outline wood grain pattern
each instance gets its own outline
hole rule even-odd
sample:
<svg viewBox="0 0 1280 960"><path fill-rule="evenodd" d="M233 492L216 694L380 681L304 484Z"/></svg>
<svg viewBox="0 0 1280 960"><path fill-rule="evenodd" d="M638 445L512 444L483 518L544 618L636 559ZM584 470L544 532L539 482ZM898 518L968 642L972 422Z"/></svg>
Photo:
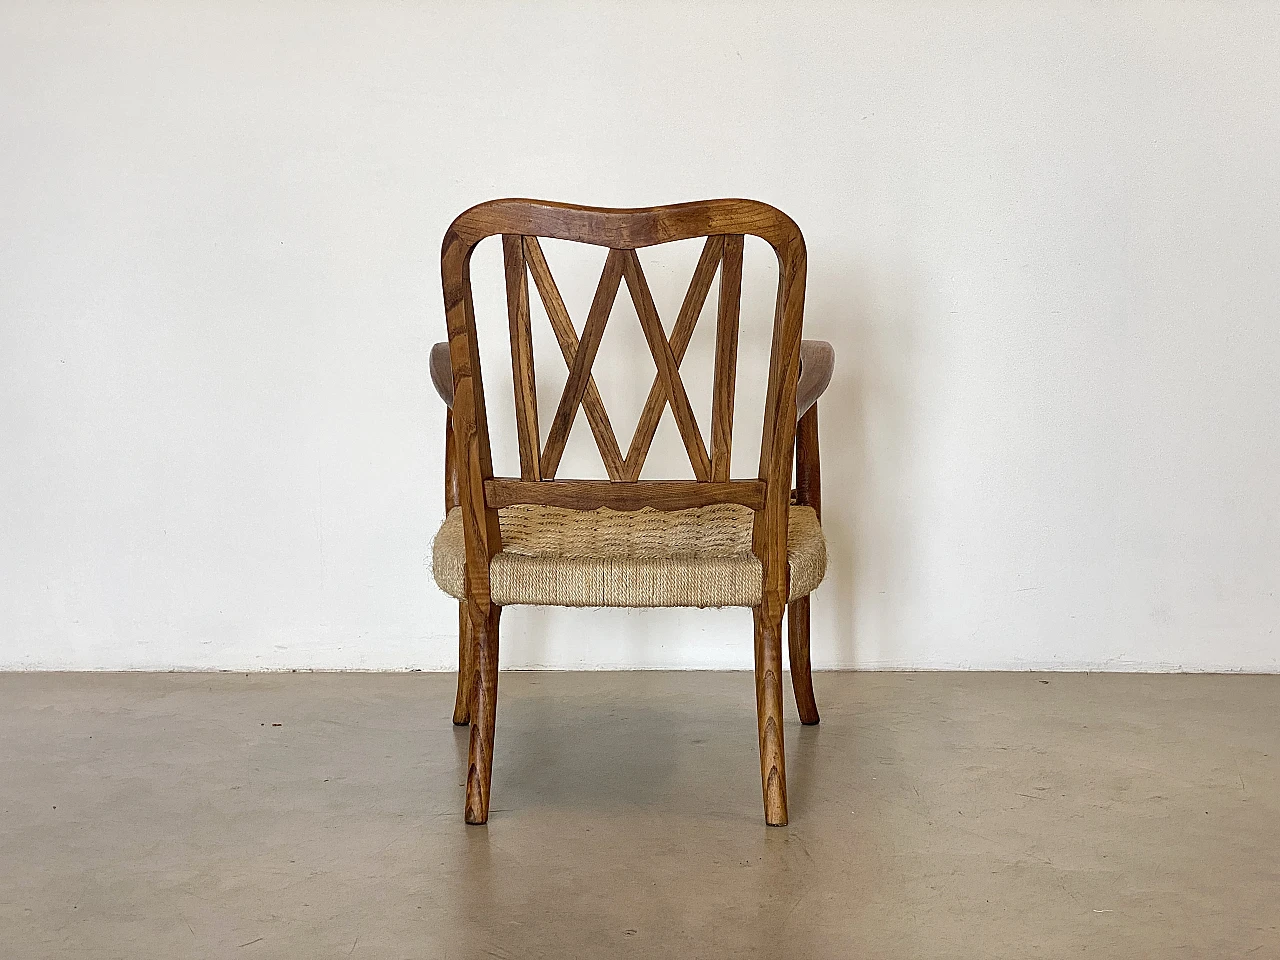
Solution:
<svg viewBox="0 0 1280 960"><path fill-rule="evenodd" d="M781 637L781 617L770 617L763 605L753 609L756 695L761 776L766 823L771 826L782 826L788 823L783 724Z"/></svg>
<svg viewBox="0 0 1280 960"><path fill-rule="evenodd" d="M812 669L810 657L810 594L791 601L787 609L787 632L793 692L801 722L805 725L816 725L821 721L812 683Z"/></svg>
<svg viewBox="0 0 1280 960"><path fill-rule="evenodd" d="M525 257L567 367L572 368L579 344L578 337L536 236L524 237ZM582 405L609 477L613 480L625 479L623 461L614 431L593 377L589 377L583 396Z"/></svg>
<svg viewBox="0 0 1280 960"><path fill-rule="evenodd" d="M681 363L689 345L723 252L724 237L714 236L707 238L672 331L670 343L677 365ZM639 478L667 402L667 397L660 374L655 375L626 457L623 479L633 482Z"/></svg>
<svg viewBox="0 0 1280 960"><path fill-rule="evenodd" d="M813 507L821 520L822 504L820 454L818 427L818 407L815 403L798 422L796 436L796 451L795 486L797 503Z"/></svg>
<svg viewBox="0 0 1280 960"><path fill-rule="evenodd" d="M721 264L713 386L711 463L713 480L727 480L730 475L734 401L737 359L744 238L741 234L725 237L723 259Z"/></svg>
<svg viewBox="0 0 1280 960"><path fill-rule="evenodd" d="M802 417L811 406L815 404L830 383L834 372L835 360L835 349L829 342L817 340L803 340L801 344L801 368L797 391L797 416Z"/></svg>
<svg viewBox="0 0 1280 960"><path fill-rule="evenodd" d="M542 475L548 479L554 478L573 421L586 389L594 360L602 339L604 330L618 291L625 261L621 251L610 251L606 261L552 425L542 456ZM616 450L616 437L612 444Z"/></svg>
<svg viewBox="0 0 1280 960"><path fill-rule="evenodd" d="M458 470L452 411L446 408L445 425L444 489L444 505L446 513L458 505L460 501Z"/></svg>
<svg viewBox="0 0 1280 960"><path fill-rule="evenodd" d="M441 269L454 389L453 424L458 470L458 493L464 528L468 610L473 623L488 617L490 603L488 570L492 558L501 548L501 537L496 510L485 507L483 483L493 472L470 279L470 247L452 233L447 233L442 247Z"/></svg>
<svg viewBox="0 0 1280 960"><path fill-rule="evenodd" d="M813 726L821 721L813 688L810 649L810 595L789 602L787 635L793 690L801 723ZM796 443L796 478L795 499L797 503L813 507L821 518L821 493L820 452L818 442L818 407L815 402L801 418L797 426Z"/></svg>
<svg viewBox="0 0 1280 960"><path fill-rule="evenodd" d="M497 511L484 505L483 481L493 473L470 278L471 247L447 232L442 249L441 269L454 389L453 419L459 505L463 522L466 557L466 588L465 615L468 623L459 633L464 666L467 652L472 652L472 691L465 706L470 718L473 761L483 753L480 762L472 764L472 771L484 774L483 796L477 793L474 809L487 811L489 758L492 746L492 710L496 693L496 626L499 607L492 603L489 586L489 567L493 556L502 548ZM494 687L486 702L489 713L489 750L481 751L477 742L477 721L478 715L476 691L481 675L476 629L484 630L492 622L494 643L489 655ZM471 812L472 775L469 770L467 809ZM469 628L472 637L464 637Z"/></svg>
<svg viewBox="0 0 1280 960"><path fill-rule="evenodd" d="M540 459L540 441L527 276L522 236L503 235L505 280L506 284L518 445L522 477L527 480L541 480Z"/></svg>
<svg viewBox="0 0 1280 960"><path fill-rule="evenodd" d="M794 457L796 392L800 361L800 348L806 266L802 239L797 238L798 248L779 250L779 279L762 436L759 476L768 483L765 507L757 513L753 529L753 549L763 566L762 606L766 620L780 622L788 599L787 524Z"/></svg>
<svg viewBox="0 0 1280 960"><path fill-rule="evenodd" d="M475 660L474 637L465 602L458 602L458 656L459 666L452 722L456 725L465 725L470 722L471 714L470 706L475 674Z"/></svg>
<svg viewBox="0 0 1280 960"><path fill-rule="evenodd" d="M465 806L465 821L470 824L487 823L490 801L493 752L496 724L498 666L498 650L500 607L491 605L486 619L477 625L474 621L476 661L471 699L471 721Z"/></svg>
<svg viewBox="0 0 1280 960"><path fill-rule="evenodd" d="M429 370L432 381L438 395L444 403L447 409L451 409L453 405L454 390L452 378L452 372L448 342L440 342L433 345L429 355Z"/></svg>
<svg viewBox="0 0 1280 960"><path fill-rule="evenodd" d="M538 487L537 496L559 497L562 488L548 481L494 481L470 279L470 259L476 243L492 235L521 235L526 260L552 319L571 373L538 466L544 479L553 477L578 405L586 407L599 443L607 418L591 414L591 365L621 278L625 276L658 370L662 403L670 404L698 479L696 495L736 498L745 488L735 483L721 491L710 479L712 465L680 379L679 364L688 341L664 333L634 249L669 241L750 234L769 242L778 260L778 280L758 477L753 498L752 548L762 565L762 599L754 612L756 677L762 784L767 823L783 824L787 819L781 697L781 634L788 593L787 518L796 445L797 401L806 264L804 240L794 222L773 207L754 201L730 199L627 210L586 207L510 198L481 204L459 215L446 233L440 258L449 341L459 502L466 550L465 605L475 659L470 707L471 725L466 813L469 822L484 822L488 813L496 698L499 609L489 593L489 564L502 542L495 503L507 496L530 496L522 489L502 488L508 482ZM538 236L611 247L597 294L580 339L576 342L542 259L535 251ZM625 495L634 506L677 495L634 484ZM643 461L627 464L619 454L604 457L612 480ZM708 241L700 267L722 256ZM577 505L593 503L594 490L578 490ZM718 444L713 423L712 446L718 452L729 447Z"/></svg>
<svg viewBox="0 0 1280 960"><path fill-rule="evenodd" d="M639 319L680 434L689 456L695 477L702 482L710 480L710 460L679 372L679 367L663 328L637 255L632 249L623 252L623 270Z"/></svg>
<svg viewBox="0 0 1280 960"><path fill-rule="evenodd" d="M787 561L787 525L795 445L796 403L806 267L803 239L797 235L785 249L776 247L779 263L779 281L767 387L759 475L767 484L765 508L757 512L753 529L753 549L762 564L762 600L755 612L757 706L760 741L761 771L767 824L780 825L788 822L782 725L781 662L781 625L789 595L789 569Z"/></svg>
<svg viewBox="0 0 1280 960"><path fill-rule="evenodd" d="M679 240L738 233L759 236L779 251L803 243L799 228L784 213L766 203L743 199L719 199L643 208L602 208L521 198L510 198L479 203L457 217L448 231L469 247L486 237L506 233L573 241L619 249L635 249Z"/></svg>
<svg viewBox="0 0 1280 960"><path fill-rule="evenodd" d="M499 508L523 504L536 504L584 510L606 507L617 510L637 510L647 506L660 510L672 511L721 503L738 503L758 511L765 503L765 484L755 479L721 482L675 481L645 481L623 482L583 480L563 480L527 482L510 478L493 478L485 482L486 500L491 507Z"/></svg>
<svg viewBox="0 0 1280 960"><path fill-rule="evenodd" d="M452 719L455 726L469 723L470 713L469 707L473 676L474 658L471 642L472 638L465 604L460 602L458 606L458 678ZM452 411L446 407L444 489L444 505L446 513L459 504L458 467L455 446Z"/></svg>

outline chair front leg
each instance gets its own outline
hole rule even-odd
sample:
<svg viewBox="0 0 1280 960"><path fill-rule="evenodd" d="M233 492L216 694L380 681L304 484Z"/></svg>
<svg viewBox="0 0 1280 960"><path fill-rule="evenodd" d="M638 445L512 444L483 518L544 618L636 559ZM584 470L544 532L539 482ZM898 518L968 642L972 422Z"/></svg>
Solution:
<svg viewBox="0 0 1280 960"><path fill-rule="evenodd" d="M773 826L782 826L788 823L783 727L782 660L782 605L777 605L776 612L771 613L765 604L753 608L754 629L755 677L761 774L766 824Z"/></svg>
<svg viewBox="0 0 1280 960"><path fill-rule="evenodd" d="M810 652L810 597L804 596L789 603L787 636L793 689L800 718L804 725L814 725L821 722L812 683ZM797 425L796 440L796 504L812 506L821 517L821 478L818 436L818 407L816 401L806 412Z"/></svg>

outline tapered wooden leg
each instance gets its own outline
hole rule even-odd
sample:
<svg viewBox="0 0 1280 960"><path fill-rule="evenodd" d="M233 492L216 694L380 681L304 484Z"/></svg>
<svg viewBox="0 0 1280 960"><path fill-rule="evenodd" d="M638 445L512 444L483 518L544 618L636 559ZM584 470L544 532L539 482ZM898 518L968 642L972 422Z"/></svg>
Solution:
<svg viewBox="0 0 1280 960"><path fill-rule="evenodd" d="M467 615L465 603L459 603L459 661L457 689L453 714L453 724L458 725L467 725L470 719L470 703L474 680L475 651L470 621Z"/></svg>
<svg viewBox="0 0 1280 960"><path fill-rule="evenodd" d="M475 659L473 637L465 603L459 602L458 681L453 714L453 724L466 725L470 718L470 705ZM459 505L459 481L452 411L446 410L445 435L444 504L446 512Z"/></svg>
<svg viewBox="0 0 1280 960"><path fill-rule="evenodd" d="M755 628L755 675L761 772L766 824L781 827L788 823L783 730L782 655L782 607L773 615L766 614L764 606L753 609Z"/></svg>
<svg viewBox="0 0 1280 960"><path fill-rule="evenodd" d="M491 604L487 617L479 623L472 622L475 638L473 645L475 660L470 711L471 723L465 809L466 823L481 824L487 822L489 808L497 697L499 618L501 608Z"/></svg>
<svg viewBox="0 0 1280 960"><path fill-rule="evenodd" d="M793 689L802 723L809 725L819 724L820 719L812 684L810 653L810 598L806 596L788 604L788 640ZM821 476L818 425L818 406L815 402L798 422L796 437L796 481L795 500L797 504L811 506L821 518Z"/></svg>
<svg viewBox="0 0 1280 960"><path fill-rule="evenodd" d="M810 653L810 597L806 596L791 602L788 606L788 626L787 633L793 690L801 722L806 725L815 725L821 722L812 684Z"/></svg>

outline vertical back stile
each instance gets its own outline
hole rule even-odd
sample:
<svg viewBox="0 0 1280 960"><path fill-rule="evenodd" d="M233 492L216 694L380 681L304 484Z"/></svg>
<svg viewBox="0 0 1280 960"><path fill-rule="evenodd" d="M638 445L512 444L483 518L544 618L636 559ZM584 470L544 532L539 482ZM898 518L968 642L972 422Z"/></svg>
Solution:
<svg viewBox="0 0 1280 960"><path fill-rule="evenodd" d="M540 441L528 287L523 240L519 235L505 234L503 238L504 263L510 334L515 410L522 480L541 480L540 459Z"/></svg>
<svg viewBox="0 0 1280 960"><path fill-rule="evenodd" d="M458 498L463 524L465 549L466 615L471 626L482 629L492 610L489 588L489 563L502 547L501 534L497 511L486 503L483 483L493 475L470 278L470 253L474 244L457 232L457 222L446 234L441 253L441 270L449 348L455 389L452 413Z"/></svg>
<svg viewBox="0 0 1280 960"><path fill-rule="evenodd" d="M743 234L725 236L720 278L714 370L712 417L712 481L726 481L730 478L734 400L736 379L744 240Z"/></svg>
<svg viewBox="0 0 1280 960"><path fill-rule="evenodd" d="M806 278L806 255L802 238L798 234L791 242L778 248L779 276L761 452L759 476L766 484L766 502L763 510L757 512L753 532L753 550L762 562L763 574L762 608L779 618L788 598L787 532L790 491L794 458L796 397L800 360L801 330Z"/></svg>

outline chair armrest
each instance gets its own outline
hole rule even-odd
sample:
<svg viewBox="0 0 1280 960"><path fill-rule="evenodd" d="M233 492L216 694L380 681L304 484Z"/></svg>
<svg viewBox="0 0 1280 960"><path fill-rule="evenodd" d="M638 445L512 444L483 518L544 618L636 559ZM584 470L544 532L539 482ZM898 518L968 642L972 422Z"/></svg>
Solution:
<svg viewBox="0 0 1280 960"><path fill-rule="evenodd" d="M801 417L818 399L828 386L833 376L835 361L835 349L829 342L817 340L803 340L801 346L801 368L797 391L797 418Z"/></svg>
<svg viewBox="0 0 1280 960"><path fill-rule="evenodd" d="M452 409L454 398L454 390L449 347L447 342L438 342L432 348L430 354L430 373L433 384L438 394L448 408Z"/></svg>

